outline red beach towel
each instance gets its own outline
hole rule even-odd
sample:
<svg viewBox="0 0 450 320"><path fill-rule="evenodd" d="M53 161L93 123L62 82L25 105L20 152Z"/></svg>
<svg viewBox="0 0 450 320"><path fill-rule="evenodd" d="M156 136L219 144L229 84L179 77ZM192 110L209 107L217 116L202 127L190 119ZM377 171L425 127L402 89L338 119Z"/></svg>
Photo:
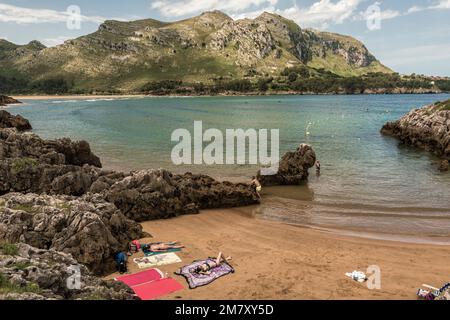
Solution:
<svg viewBox="0 0 450 320"><path fill-rule="evenodd" d="M135 293L143 300L152 300L157 298L183 289L183 286L175 280L171 278L166 278L154 281L137 285L132 287Z"/></svg>
<svg viewBox="0 0 450 320"><path fill-rule="evenodd" d="M137 296L138 296L143 300L152 300L157 298L177 291L183 289L183 286L175 280L171 278L163 278L163 273L157 268L147 270L134 274L126 275L116 278L117 281L121 281L133 289Z"/></svg>
<svg viewBox="0 0 450 320"><path fill-rule="evenodd" d="M163 278L163 274L162 273L159 269L154 268L148 270L133 274L129 275L126 275L116 278L116 280L121 281L130 287L137 285L154 281L159 280Z"/></svg>

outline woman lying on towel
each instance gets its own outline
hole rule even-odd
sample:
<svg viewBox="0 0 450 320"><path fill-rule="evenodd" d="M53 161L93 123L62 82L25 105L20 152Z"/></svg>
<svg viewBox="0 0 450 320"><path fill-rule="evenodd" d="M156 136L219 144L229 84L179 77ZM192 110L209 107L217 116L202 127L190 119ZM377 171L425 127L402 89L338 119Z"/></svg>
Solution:
<svg viewBox="0 0 450 320"><path fill-rule="evenodd" d="M210 270L216 267L221 265L223 263L228 261L232 259L230 256L226 258L224 258L223 252L219 252L219 253L215 261L208 261L203 264L196 267L193 271L193 272L201 274L210 274L211 272Z"/></svg>
<svg viewBox="0 0 450 320"><path fill-rule="evenodd" d="M173 241L175 242L169 242L165 243L163 242L157 243L153 243L146 245L144 251L157 252L164 252L171 249L180 249L186 247L178 244L178 241Z"/></svg>

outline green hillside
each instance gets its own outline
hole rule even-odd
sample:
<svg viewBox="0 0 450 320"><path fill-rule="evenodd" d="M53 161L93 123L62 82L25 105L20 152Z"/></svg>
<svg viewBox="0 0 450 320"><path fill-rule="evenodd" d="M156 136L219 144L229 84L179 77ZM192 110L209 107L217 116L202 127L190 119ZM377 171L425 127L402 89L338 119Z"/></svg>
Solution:
<svg viewBox="0 0 450 320"><path fill-rule="evenodd" d="M234 20L220 11L212 11L189 19L168 23L150 19L127 22L107 21L94 33L67 41L59 46L47 48L35 41L22 47L5 41L0 41L0 77L11 87L23 85L38 90L56 85L73 92L133 92L150 83L163 80L181 81L185 83L210 85L219 81L232 81L246 79L252 82L272 77L278 77L285 69L306 68L314 73L318 70L329 72L344 77L364 75L370 73L393 73L390 69L382 65L367 49L362 43L350 37L301 28L292 21L275 14L265 13L254 19Z"/></svg>

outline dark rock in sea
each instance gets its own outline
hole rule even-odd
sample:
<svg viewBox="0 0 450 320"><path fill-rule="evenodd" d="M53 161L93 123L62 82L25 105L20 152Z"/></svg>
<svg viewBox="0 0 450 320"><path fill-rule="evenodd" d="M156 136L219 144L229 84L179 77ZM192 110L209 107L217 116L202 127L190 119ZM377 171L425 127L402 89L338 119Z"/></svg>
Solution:
<svg viewBox="0 0 450 320"><path fill-rule="evenodd" d="M41 249L51 249L70 254L79 262L85 265L96 274L103 274L114 271L115 265L112 258L115 251L126 251L129 241L145 236L140 225L124 216L121 211L116 208L114 204L106 202L100 195L88 195L78 198L66 196L54 196L30 194L10 193L0 198L0 242L5 241L13 243L22 242Z"/></svg>
<svg viewBox="0 0 450 320"><path fill-rule="evenodd" d="M382 134L393 136L399 139L402 143L422 148L435 154L445 160L450 160L450 101L438 103L419 109L415 109L410 112L397 121L386 123L381 130Z"/></svg>
<svg viewBox="0 0 450 320"><path fill-rule="evenodd" d="M20 104L21 102L11 97L3 95L0 95L0 106L4 106L10 104Z"/></svg>
<svg viewBox="0 0 450 320"><path fill-rule="evenodd" d="M310 145L305 144L301 144L295 152L287 152L282 158L279 163L279 168L277 173L273 175L262 175L260 170L257 175L257 177L260 182L263 186L288 185L297 185L306 181L309 175L308 170L313 167L316 161L316 154Z"/></svg>
<svg viewBox="0 0 450 320"><path fill-rule="evenodd" d="M92 275L84 265L80 264L69 254L53 250L39 249L23 243L0 245L0 300L116 300L133 300L138 299L132 290L121 282L112 280L105 281Z"/></svg>
<svg viewBox="0 0 450 320"><path fill-rule="evenodd" d="M236 184L228 182L219 182L208 176L191 174L175 175L165 170L146 170L135 172L105 190L106 199L112 202L128 217L136 221L142 221L173 217L184 214L196 213L201 209L243 206L258 203L259 201L255 191L248 184Z"/></svg>
<svg viewBox="0 0 450 320"><path fill-rule="evenodd" d="M0 110L0 128L15 128L19 131L22 131L31 130L32 128L28 120L19 115L14 116L5 110Z"/></svg>

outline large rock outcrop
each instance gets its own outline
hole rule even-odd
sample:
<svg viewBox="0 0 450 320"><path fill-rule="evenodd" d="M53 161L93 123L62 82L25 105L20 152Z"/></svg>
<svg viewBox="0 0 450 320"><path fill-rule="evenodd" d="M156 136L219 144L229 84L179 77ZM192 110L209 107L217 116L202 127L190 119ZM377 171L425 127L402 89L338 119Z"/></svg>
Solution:
<svg viewBox="0 0 450 320"><path fill-rule="evenodd" d="M258 198L254 190L246 184L237 184L226 182L219 182L208 176L191 174L175 175L165 170L160 169L135 172L114 184L109 188L105 188L106 199L114 204L128 217L136 221L142 221L173 217L184 214L198 213L199 209L217 208L243 206L258 203Z"/></svg>
<svg viewBox="0 0 450 320"><path fill-rule="evenodd" d="M5 110L0 110L0 128L15 128L19 131L31 130L32 128L28 120L19 115L14 116Z"/></svg>
<svg viewBox="0 0 450 320"><path fill-rule="evenodd" d="M137 223L127 218L111 203L104 201L100 195L89 195L79 198L64 196L54 196L30 194L11 193L0 197L0 242L5 241L13 243L22 242L41 249L51 249L70 254L80 263L85 264L94 274L103 274L113 271L115 266L112 257L115 251L125 251L129 242L134 239L138 239L143 237L142 227Z"/></svg>
<svg viewBox="0 0 450 320"><path fill-rule="evenodd" d="M15 130L11 124L7 129L0 130L0 161L9 158L32 158L38 160L39 162L54 165L70 165L81 166L85 164L101 167L100 159L92 153L89 144L85 141L72 141L66 138L54 140L45 140L34 134L30 133L22 133Z"/></svg>
<svg viewBox="0 0 450 320"><path fill-rule="evenodd" d="M425 149L435 154L445 160L450 160L450 100L443 102L439 102L420 109L414 109L397 121L386 123L381 130L382 134L393 136L397 138L403 143Z"/></svg>
<svg viewBox="0 0 450 320"><path fill-rule="evenodd" d="M80 264L69 254L53 250L39 249L22 243L17 244L0 244L0 300L55 300L68 299L73 300L77 299L84 300L133 300L138 299L130 288L118 281L104 281L92 275L84 265Z"/></svg>
<svg viewBox="0 0 450 320"><path fill-rule="evenodd" d="M278 173L271 175L262 175L260 171L258 173L257 178L263 186L286 185L297 185L306 181L308 177L308 170L313 167L316 161L316 154L310 145L305 144L301 144L295 152L287 152L282 158L279 163Z"/></svg>

